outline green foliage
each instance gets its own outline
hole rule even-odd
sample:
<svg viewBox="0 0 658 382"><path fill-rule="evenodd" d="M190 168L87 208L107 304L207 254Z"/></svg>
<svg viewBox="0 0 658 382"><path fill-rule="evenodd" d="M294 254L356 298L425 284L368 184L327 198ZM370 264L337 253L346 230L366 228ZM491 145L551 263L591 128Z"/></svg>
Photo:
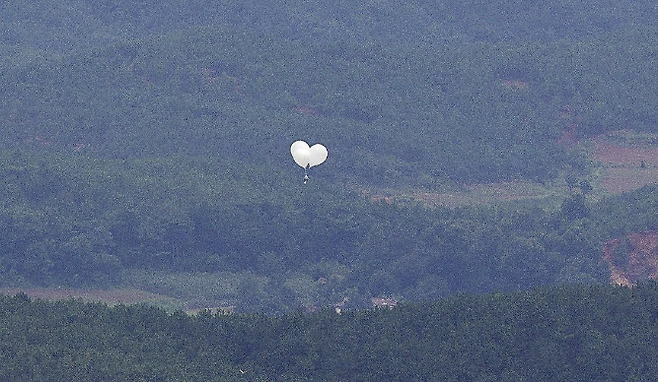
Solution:
<svg viewBox="0 0 658 382"><path fill-rule="evenodd" d="M658 227L658 219L655 212L658 207L658 187L655 185L648 185L636 191L615 197L609 197L596 204L592 211L594 219L606 219L606 237L611 238L621 237L626 234L634 232L653 230Z"/></svg>
<svg viewBox="0 0 658 382"><path fill-rule="evenodd" d="M567 124L578 120L578 134L594 134L623 127L653 130L656 83L649 58L657 43L655 32L635 30L576 43L527 44L521 45L498 44L389 46L373 43L344 43L337 47L319 43L307 44L251 34L221 26L177 31L160 37L121 43L59 59L39 60L10 68L2 78L5 105L0 111L4 119L3 142L81 151L114 158L184 155L216 155L253 164L269 163L278 168L288 161L287 145L301 136L313 137L330 147L332 167L317 169L333 179L359 178L362 183L416 184L419 178L444 183L449 179L464 182L520 179L551 180L570 158L556 141ZM573 121L559 117L565 108L571 110Z"/></svg>
<svg viewBox="0 0 658 382"><path fill-rule="evenodd" d="M108 306L71 300L54 303L30 300L24 295L0 297L1 327L0 377L6 381L29 379L33 381L52 380L188 380L231 381L252 380L275 381L361 381L384 380L399 381L526 380L541 381L574 380L654 380L658 374L655 364L658 287L651 281L631 289L611 286L575 286L546 288L506 294L462 295L430 303L403 304L394 308L336 313L330 308L313 315L294 311L284 316L211 314L208 310L191 317L179 312L168 314L161 310L142 306Z"/></svg>
<svg viewBox="0 0 658 382"><path fill-rule="evenodd" d="M300 306L323 306L349 299L348 307L370 305L369 297L387 295L408 299L434 298L460 292L523 289L533 286L565 282L589 283L606 280L605 267L600 262L600 252L607 232L616 229L608 216L599 209L612 203L591 206L584 198L573 197L554 210L516 204L493 206L430 210L420 206L369 202L359 195L315 179L305 186L293 175L216 159L190 158L127 160L102 160L86 157L12 151L3 154L3 199L0 217L2 248L0 264L5 285L20 282L39 285L98 286L125 285L167 294L189 302L192 307L237 305L242 310L288 311Z"/></svg>
<svg viewBox="0 0 658 382"><path fill-rule="evenodd" d="M602 242L616 234L657 227L652 188L593 206L584 194L565 199L558 209L510 205L447 210L373 203L348 190L377 186L436 189L459 184L524 179L547 183L567 172L568 179L579 179L588 169L585 160L557 143L565 129L582 136L628 127L649 131L656 129L656 80L653 55L657 45L655 7L645 2L622 5L604 2L521 4L514 2L468 2L458 5L418 0L404 3L338 2L245 2L95 1L79 0L57 5L6 3L0 7L2 61L0 75L0 176L0 283L74 286L131 284L146 288L168 288L174 295L189 297L193 290L180 275L198 275L204 294L197 303L234 304L245 310L288 311L302 305L321 306L348 300L353 306L367 305L371 296L389 295L407 299L436 298L454 293L520 289L561 282L591 283L607 279L599 258ZM303 188L289 156L289 143L299 138L323 142L331 151L326 165L312 169L310 184ZM639 211L640 218L623 218ZM225 291L207 286L226 285Z"/></svg>
<svg viewBox="0 0 658 382"><path fill-rule="evenodd" d="M269 163L280 168L287 160L287 145L300 136L314 137L332 149L332 166L321 170L334 179L359 178L362 182L415 184L419 178L437 181L491 181L521 178L544 180L553 178L569 157L555 142L568 122L559 118L562 109L571 109L580 134L593 134L629 126L650 131L654 121L656 77L652 76L650 55L657 43L653 31L636 29L577 42L506 44L385 45L376 42L306 43L259 35L222 25L179 30L162 36L125 42L56 59L30 61L7 69L3 76L3 141L84 151L97 155L115 157L190 155L217 155L254 164Z"/></svg>
<svg viewBox="0 0 658 382"><path fill-rule="evenodd" d="M0 285L130 286L162 292L188 302L188 307L236 306L238 311L289 312L283 316L167 313L154 307L31 301L26 296L0 297L0 380L89 380L326 381L655 380L657 289L653 282L631 289L603 286L532 287L554 284L595 284L607 281L607 268L599 259L603 242L631 232L658 229L656 186L593 203L580 176L588 170L586 161L557 142L566 130L583 137L623 128L655 132L658 78L655 74L658 8L646 1L623 4L614 1L456 2L272 1L96 1L77 0L60 3L7 1L0 8ZM372 186L437 189L450 185L520 179L548 182L567 172L568 183L584 190L552 206L517 203L449 209L372 202L353 191ZM289 144L299 138L323 142L331 151L326 165L312 169L310 184L303 186L288 154ZM399 304L394 310L356 310L378 295L425 302ZM309 316L294 309L342 306L342 316L331 307ZM509 294L471 294L515 290ZM623 264L623 251L612 260Z"/></svg>
<svg viewBox="0 0 658 382"><path fill-rule="evenodd" d="M358 178L369 183L411 182L421 176L445 181L446 177L465 181L506 179L520 177L543 179L552 178L561 164L561 149L549 141L559 134L555 124L556 104L543 111L535 109L542 90L514 96L500 86L502 80L491 71L498 65L498 48L481 45L463 48L449 47L389 48L374 44L346 44L337 49L317 44L310 45L252 35L221 27L193 29L151 39L117 44L104 49L57 60L18 66L6 74L4 81L7 100L5 140L10 143L26 142L114 157L190 155L217 155L250 163L270 163L278 167L287 162L287 146L299 136L312 136L337 152L327 174L336 179ZM382 155L392 160L378 164Z"/></svg>

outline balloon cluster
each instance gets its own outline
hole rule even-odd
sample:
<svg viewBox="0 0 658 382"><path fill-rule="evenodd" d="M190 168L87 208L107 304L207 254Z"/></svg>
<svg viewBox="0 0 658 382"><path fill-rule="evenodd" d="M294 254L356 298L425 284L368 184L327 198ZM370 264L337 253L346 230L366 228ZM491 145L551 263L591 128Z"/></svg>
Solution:
<svg viewBox="0 0 658 382"><path fill-rule="evenodd" d="M328 151L326 147L321 144L317 144L310 146L305 142L300 140L292 143L290 150L294 161L305 170L304 183L306 184L308 180L308 169L311 167L316 166L322 163L327 159Z"/></svg>

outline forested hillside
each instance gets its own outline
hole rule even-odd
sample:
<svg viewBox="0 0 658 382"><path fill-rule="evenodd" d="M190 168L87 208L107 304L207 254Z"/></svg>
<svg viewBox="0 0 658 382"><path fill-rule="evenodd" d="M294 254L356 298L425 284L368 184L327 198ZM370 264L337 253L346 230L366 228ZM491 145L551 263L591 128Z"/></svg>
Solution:
<svg viewBox="0 0 658 382"><path fill-rule="evenodd" d="M331 308L312 315L294 312L281 316L211 314L208 310L192 317L180 312L169 314L153 307L92 304L71 300L54 303L29 300L26 296L0 297L1 324L0 329L0 377L3 381L100 380L123 381L182 380L229 381L494 381L575 381L596 380L609 381L654 380L658 374L656 359L658 288L652 281L633 288L607 286L546 288L508 294L464 295L439 301L399 305L395 308L337 313Z"/></svg>
<svg viewBox="0 0 658 382"><path fill-rule="evenodd" d="M145 15L141 29L135 20L133 41L116 37L112 45L98 43L84 49L21 60L2 71L2 99L3 141L10 146L28 142L35 146L50 146L116 158L182 155L216 155L227 159L282 168L288 164L287 146L298 137L322 141L332 149L331 166L326 166L326 176L338 180L357 177L363 183L398 184L435 188L456 182L496 181L523 178L545 181L556 177L567 162L575 160L556 142L565 130L577 125L577 134L583 136L621 128L655 129L656 79L652 56L658 41L654 26L617 24L594 35L571 35L578 40L500 39L483 42L439 43L377 40L365 33L362 39L294 39L282 33L263 34L261 28L286 24L265 10L258 28L226 22L199 27L213 12L183 28L173 15L186 13L177 7L165 10L130 5L130 12L118 3L113 7L88 9L101 30L123 30L119 15ZM323 22L325 12L308 5L309 17ZM187 13L214 8L203 4L190 4ZM413 8L430 16L430 10L419 5ZM258 14L247 5L244 14ZM170 11L170 19L159 19Z"/></svg>
<svg viewBox="0 0 658 382"><path fill-rule="evenodd" d="M90 0L9 2L0 3L0 292L39 290L44 297L72 290L149 296L151 305L32 300L26 295L0 296L0 380L5 381L375 381L656 381L658 285L642 279L658 276L658 187L650 177L658 172L658 8L652 2L583 1L331 1ZM309 170L309 182L290 156L290 143L300 139L329 148L328 161ZM604 151L622 144L625 157L608 158ZM489 197L474 197L478 185L494 189ZM609 285L612 278L638 284L631 288ZM613 182L625 183L617 195L608 193ZM430 203L439 194L454 203ZM649 180L627 179L639 174Z"/></svg>
<svg viewBox="0 0 658 382"><path fill-rule="evenodd" d="M330 43L338 40L351 42L378 41L388 44L464 43L478 41L493 43L504 42L540 41L544 42L566 39L576 40L631 28L657 25L658 13L653 3L645 0L621 4L612 0L571 2L563 1L537 2L515 2L467 0L458 4L447 1L429 1L425 0L378 2L337 0L330 4L316 0L300 2L273 0L265 5L261 2L249 0L237 4L230 1L191 0L187 2L143 0L134 2L115 0L102 1L72 0L65 3L39 0L27 4L14 0L8 0L1 5L2 44L17 49L38 49L50 52L64 52L91 46L99 46L126 38L137 38L193 26L217 24L247 27L259 34L294 40L315 41Z"/></svg>
<svg viewBox="0 0 658 382"><path fill-rule="evenodd" d="M241 309L281 312L301 306L325 306L350 298L349 306L368 305L370 297L386 295L407 299L434 298L466 291L508 290L548 284L605 282L608 275L600 258L603 242L626 233L656 228L656 187L647 187L623 197L609 197L597 203L588 202L583 194L575 194L551 207L522 202L489 206L428 209L415 203L400 205L372 201L317 178L305 186L298 178L217 159L92 160L87 157L13 151L4 155L2 198L2 279L5 284L92 286L128 285L154 291L164 291L200 306L236 305Z"/></svg>
<svg viewBox="0 0 658 382"><path fill-rule="evenodd" d="M4 286L126 287L162 292L181 300L183 307L234 306L239 310L277 312L337 304L354 307L369 305L372 297L388 296L400 300L432 299L457 293L525 289L538 285L606 282L610 274L600 252L605 241L638 230L655 229L655 187L649 186L630 195L608 198L597 189L595 168L578 142L601 133L622 129L656 133L658 93L655 59L658 42L656 9L652 4L564 3L466 2L458 7L441 2L275 2L266 6L261 3L77 1L66 2L4 3L0 8L0 50L0 175L0 283ZM400 204L368 199L367 189L461 192L467 184L527 180L558 191L542 200L431 209L412 201ZM309 185L301 184L302 173L290 158L289 145L298 138L329 147L328 162L312 170Z"/></svg>

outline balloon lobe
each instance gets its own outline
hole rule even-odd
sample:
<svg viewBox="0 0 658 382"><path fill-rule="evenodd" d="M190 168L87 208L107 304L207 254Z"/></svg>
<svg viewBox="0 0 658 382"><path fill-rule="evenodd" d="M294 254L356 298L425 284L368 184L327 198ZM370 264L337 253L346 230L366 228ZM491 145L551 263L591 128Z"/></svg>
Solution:
<svg viewBox="0 0 658 382"><path fill-rule="evenodd" d="M328 158L328 150L321 144L316 144L310 147L306 142L300 140L295 142L291 146L291 153L294 160L298 165L305 169L311 167L321 164Z"/></svg>

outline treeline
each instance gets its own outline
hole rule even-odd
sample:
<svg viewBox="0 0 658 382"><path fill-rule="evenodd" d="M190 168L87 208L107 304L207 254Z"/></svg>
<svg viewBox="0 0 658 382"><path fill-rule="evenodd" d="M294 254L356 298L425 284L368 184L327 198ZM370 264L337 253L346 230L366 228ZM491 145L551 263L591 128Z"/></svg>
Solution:
<svg viewBox="0 0 658 382"><path fill-rule="evenodd" d="M298 138L324 143L330 150L330 160L323 169L325 176L337 182L356 178L362 184L410 185L438 189L454 182L475 182L517 179L552 180L566 165L582 173L584 160L558 143L565 129L581 137L623 128L655 131L658 85L650 59L658 43L658 35L652 31L632 30L576 42L505 44L390 46L374 43L307 44L249 34L238 28L218 27L186 30L144 40L118 43L110 47L58 59L34 60L9 68L0 75L1 90L0 119L3 124L3 146L25 146L84 152L94 156L118 158L209 155L256 165L268 164L279 170L289 164L288 145Z"/></svg>
<svg viewBox="0 0 658 382"><path fill-rule="evenodd" d="M330 308L315 314L296 312L281 316L212 314L206 311L192 317L179 312L169 314L153 307L91 304L73 300L55 302L33 301L23 295L0 297L1 327L0 377L5 381L87 380L140 381L154 380L263 381L429 381L489 381L654 380L658 375L655 360L657 353L658 286L652 281L632 288L605 286L562 286L508 294L464 295L429 303L402 304L392 309L336 312Z"/></svg>
<svg viewBox="0 0 658 382"><path fill-rule="evenodd" d="M525 289L542 284L607 282L607 265L600 259L604 241L629 233L655 228L656 186L646 187L634 193L591 204L581 192L546 205L512 203L487 206L429 209L411 202L403 206L371 201L363 196L314 177L304 186L297 171L274 173L268 167L242 166L216 159L100 160L81 156L45 155L15 151L3 153L0 222L0 274L4 284L91 286L131 285L156 291L166 289L184 297L194 293L200 306L235 305L244 310L288 311L300 306L323 306L349 298L348 306L368 306L371 297L390 296L406 299L430 299L462 292ZM185 279L167 278L182 272L196 275L208 284L201 286ZM231 293L217 291L219 283Z"/></svg>

